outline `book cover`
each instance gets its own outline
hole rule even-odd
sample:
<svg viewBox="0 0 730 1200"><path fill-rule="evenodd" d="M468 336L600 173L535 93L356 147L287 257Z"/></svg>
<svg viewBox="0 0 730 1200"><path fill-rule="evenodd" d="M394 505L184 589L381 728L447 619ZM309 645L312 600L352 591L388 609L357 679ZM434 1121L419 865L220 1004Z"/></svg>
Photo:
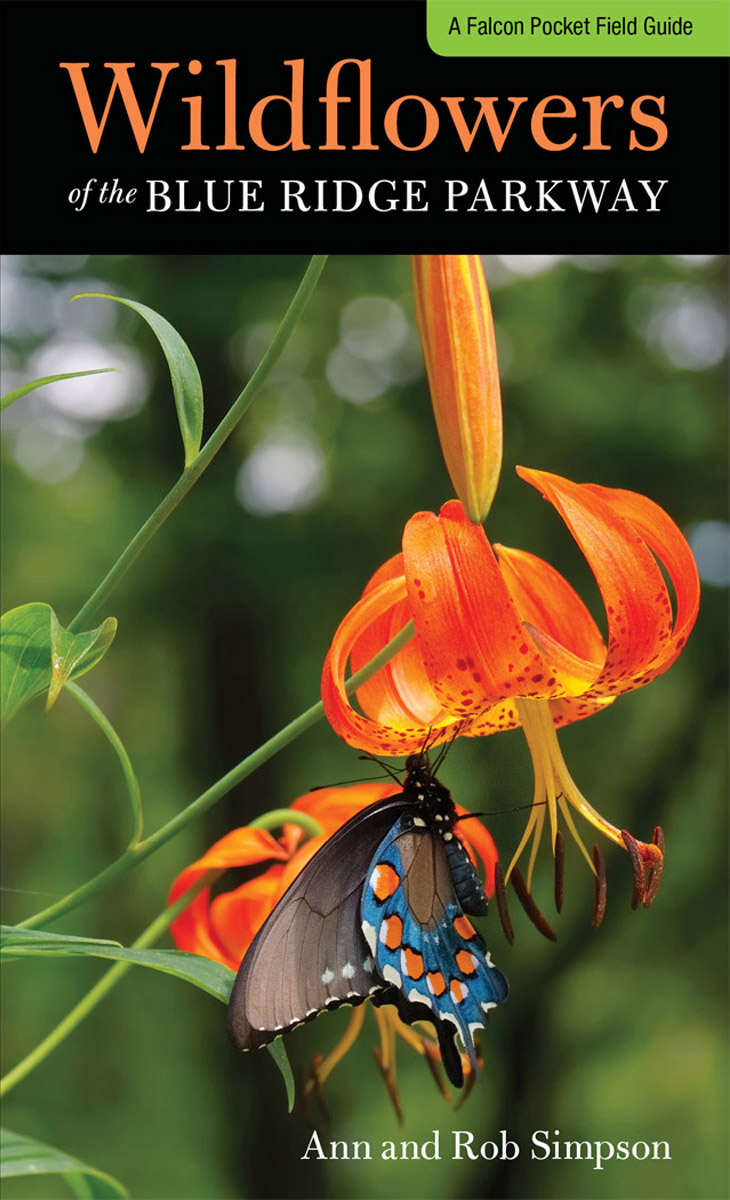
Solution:
<svg viewBox="0 0 730 1200"><path fill-rule="evenodd" d="M718 1200L728 1194L727 592L730 574L727 496L728 6L724 0L376 0L180 3L4 4L2 269L3 579L3 1172L7 1197L423 1199Z"/></svg>

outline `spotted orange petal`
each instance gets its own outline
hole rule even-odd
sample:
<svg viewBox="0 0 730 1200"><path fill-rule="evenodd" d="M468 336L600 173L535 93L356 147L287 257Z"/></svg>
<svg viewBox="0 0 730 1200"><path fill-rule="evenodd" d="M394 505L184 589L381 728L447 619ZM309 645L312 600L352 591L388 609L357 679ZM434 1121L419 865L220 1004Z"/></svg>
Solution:
<svg viewBox="0 0 730 1200"><path fill-rule="evenodd" d="M629 522L666 569L674 588L676 613L672 633L663 643L654 659L635 686L645 684L671 666L681 652L697 618L700 599L700 583L695 561L688 543L674 522L660 506L643 495L622 489L610 489L595 485L586 485L587 489L606 501L614 511Z"/></svg>
<svg viewBox="0 0 730 1200"><path fill-rule="evenodd" d="M697 578L693 560L681 533L659 506L633 494L589 485L581 485L548 473L518 468L519 475L538 489L557 509L585 556L601 591L608 623L608 652L601 672L586 693L587 697L616 695L642 685L669 665L681 648L676 645L680 638L685 639L696 615L693 582ZM682 634L675 631L670 597L652 548L652 542L677 577L674 583L681 608Z"/></svg>
<svg viewBox="0 0 730 1200"><path fill-rule="evenodd" d="M345 690L347 665L354 648L367 633L372 625L405 599L406 583L402 575L379 582L352 607L338 627L324 663L321 686L322 700L327 718L337 734L350 744L371 753L398 756L420 749L431 731L453 723L453 718L445 717L427 724L399 715L395 703L390 701L389 720L378 722L360 714L352 707ZM385 694L390 686L386 679L382 692L375 689L368 694L376 698ZM432 744L439 738L431 737Z"/></svg>
<svg viewBox="0 0 730 1200"><path fill-rule="evenodd" d="M428 677L445 710L456 719L467 719L513 694L533 697L560 694L562 688L558 677L551 677L549 667L526 632L483 529L469 522L459 501L451 501L442 507L439 517L427 512L416 514L405 527L403 545L408 595Z"/></svg>
<svg viewBox="0 0 730 1200"><path fill-rule="evenodd" d="M362 709L375 722L386 725L427 727L442 716L441 709L425 671L418 641L413 639L367 683L357 690L357 699ZM368 626L353 646L351 656L351 668L354 673L368 663L412 618L408 602L405 598L385 611ZM404 578L403 555L398 554L379 567L362 593L365 597L387 579Z"/></svg>
<svg viewBox="0 0 730 1200"><path fill-rule="evenodd" d="M602 635L586 605L565 578L548 562L526 551L495 544L494 548L502 575L517 606L521 618L560 643L576 656L601 666L605 660L606 650Z"/></svg>

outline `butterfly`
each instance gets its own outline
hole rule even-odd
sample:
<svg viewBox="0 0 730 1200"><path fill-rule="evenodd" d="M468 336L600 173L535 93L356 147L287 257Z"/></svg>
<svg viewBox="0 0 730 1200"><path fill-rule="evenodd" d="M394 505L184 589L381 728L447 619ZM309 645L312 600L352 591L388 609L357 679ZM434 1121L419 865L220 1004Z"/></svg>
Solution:
<svg viewBox="0 0 730 1200"><path fill-rule="evenodd" d="M508 986L468 917L486 913L487 901L478 874L454 830L458 817L449 791L437 780L424 752L408 757L402 791L363 809L338 830L308 862L269 915L243 957L231 995L228 1013L229 1033L242 1051L260 1047L325 1010L370 1000L376 1005L393 1004L404 1022L430 1021L435 1027L446 1074L455 1087L464 1084L457 1034L476 1072L479 1068L474 1033L485 1026L488 1012L507 997Z"/></svg>

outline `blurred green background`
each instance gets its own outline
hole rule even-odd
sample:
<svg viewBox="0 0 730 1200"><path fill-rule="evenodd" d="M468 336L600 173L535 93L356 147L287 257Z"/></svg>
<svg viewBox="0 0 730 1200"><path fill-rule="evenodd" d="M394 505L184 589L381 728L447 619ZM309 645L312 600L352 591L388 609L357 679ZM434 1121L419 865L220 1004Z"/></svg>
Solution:
<svg viewBox="0 0 730 1200"><path fill-rule="evenodd" d="M545 943L515 908L516 945L509 949L492 913L484 928L495 959L511 980L511 998L490 1022L483 1080L458 1112L441 1101L421 1060L403 1046L398 1058L405 1123L400 1130L373 1061L374 1019L325 1087L331 1120L317 1122L323 1139L370 1139L373 1162L301 1162L311 1128L301 1107L287 1118L280 1078L267 1054L239 1057L227 1042L221 1006L192 987L153 972L135 969L74 1034L8 1097L4 1122L120 1177L136 1198L258 1197L725 1197L727 1186L727 807L726 610L728 577L725 262L721 257L485 257L498 334L505 410L505 469L488 525L490 536L548 557L577 585L601 621L596 589L560 519L513 472L517 463L646 493L668 509L690 538L703 576L702 612L686 652L665 677L560 735L572 775L601 812L645 839L660 820L667 835L669 864L653 910L631 913L629 863L608 846L609 904L603 930L590 931L592 882L571 843L558 945ZM122 735L141 781L147 831L151 831L317 697L320 668L333 630L374 569L398 548L402 525L417 508L435 509L451 494L431 418L414 317L405 257L352 256L332 258L289 348L234 437L104 608L119 618L117 642L84 684ZM65 301L80 290L105 291L138 299L165 315L185 337L201 368L209 433L254 368L307 263L302 257L17 257L4 260L4 391L41 374L113 365L118 373L44 388L9 409L4 422L4 609L32 600L48 600L66 623L176 477L181 451L166 366L150 329L131 311L103 300ZM66 695L47 718L39 701L16 718L4 739L4 920L18 920L64 894L115 857L128 835L129 818L116 762L98 731ZM56 928L130 942L163 905L171 878L224 832L314 786L370 773L323 723L246 781L213 811ZM460 803L483 810L504 856L519 836L531 791L529 757L520 732L455 746L441 774ZM104 970L101 962L69 960L15 964L4 974L5 1068L12 1066L57 1022ZM671 1141L672 1162L530 1162L530 1134L540 1128L561 1139ZM523 1148L515 1163L451 1162L452 1129L472 1129L479 1143L505 1129ZM347 1017L336 1012L291 1036L289 1054L302 1077L313 1054L334 1045ZM441 1129L442 1162L383 1164L376 1155L381 1138L429 1138ZM68 1195L63 1180L10 1181L7 1197ZM535 892L549 916L552 872L542 857Z"/></svg>

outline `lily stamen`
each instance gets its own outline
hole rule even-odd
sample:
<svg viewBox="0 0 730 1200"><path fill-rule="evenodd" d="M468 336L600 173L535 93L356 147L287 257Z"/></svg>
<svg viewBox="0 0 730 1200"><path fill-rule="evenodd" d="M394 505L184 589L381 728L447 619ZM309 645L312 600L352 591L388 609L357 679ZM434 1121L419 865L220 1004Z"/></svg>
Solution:
<svg viewBox="0 0 730 1200"><path fill-rule="evenodd" d="M519 867L513 866L511 880L515 891L522 906L527 916L543 936L552 941L557 941L557 936L544 915L540 910L526 884Z"/></svg>
<svg viewBox="0 0 730 1200"><path fill-rule="evenodd" d="M564 841L562 833L559 829L555 840L554 853L554 895L556 911L560 913L562 908L564 893Z"/></svg>
<svg viewBox="0 0 730 1200"><path fill-rule="evenodd" d="M494 879L495 889L495 898L501 925L506 938L511 946L514 942L514 932L509 910L504 880L504 875L502 871L501 865L498 861L495 867Z"/></svg>
<svg viewBox="0 0 730 1200"><path fill-rule="evenodd" d="M595 929L599 928L603 921L605 915L607 895L607 883L604 858L598 845L593 846L593 856L595 871L594 894L594 904L592 918L592 927Z"/></svg>
<svg viewBox="0 0 730 1200"><path fill-rule="evenodd" d="M632 908L646 903L651 886L650 904L656 895L663 864L663 850L656 837L652 843L642 843L626 830L619 830L599 814L580 791L570 775L560 749L551 711L547 701L518 699L515 704L528 745L534 769L535 783L532 809L525 830L505 875L505 882L515 875L516 865L531 837L532 841L524 890L530 895L536 858L543 830L545 807L549 813L553 853L556 861L556 906L559 912L562 901L562 864L558 867L558 856L563 854L562 837L558 829L558 810L594 876L598 877L599 871L595 854L590 855L576 826L571 807L607 837L627 852L632 863L633 881ZM601 901L597 899L594 906L594 926L601 903L605 908L605 885ZM535 915L528 911L534 923Z"/></svg>
<svg viewBox="0 0 730 1200"><path fill-rule="evenodd" d="M333 1069L351 1049L358 1037L362 1029L365 1017L365 1009L363 1004L353 1008L350 1018L344 1033L329 1054L325 1056L318 1055L313 1059L311 1075L304 1088L308 1092L314 1090L319 1091Z"/></svg>
<svg viewBox="0 0 730 1200"><path fill-rule="evenodd" d="M661 826L656 826L653 835L653 841L659 848L662 853L662 861L657 864L651 866L647 875L646 888L643 903L644 907L650 907L656 897L660 883L663 871L663 858L665 845L663 831Z"/></svg>

